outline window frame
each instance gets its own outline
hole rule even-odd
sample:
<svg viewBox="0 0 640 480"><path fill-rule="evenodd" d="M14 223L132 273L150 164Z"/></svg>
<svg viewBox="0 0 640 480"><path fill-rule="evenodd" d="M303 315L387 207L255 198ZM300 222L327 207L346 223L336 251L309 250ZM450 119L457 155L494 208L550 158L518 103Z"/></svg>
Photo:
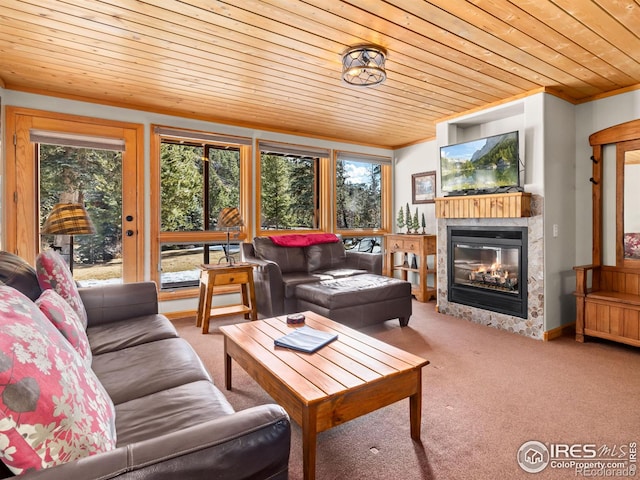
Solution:
<svg viewBox="0 0 640 480"><path fill-rule="evenodd" d="M243 227L233 233L233 243L240 242L252 237L252 226L249 220L252 216L251 195L251 173L252 141L244 137L236 137L197 130L173 127L165 127L158 125L151 125L150 146L150 209L151 213L150 236L150 277L158 286L160 301L194 297L198 295L199 287L180 287L173 289L161 289L161 244L200 243L227 243L227 231L217 230L190 232L165 232L160 229L161 193L161 146L163 139L182 140L188 143L215 145L225 147L240 148L240 203L238 207L242 217L245 221ZM218 292L236 292L240 290L236 286L218 288Z"/></svg>
<svg viewBox="0 0 640 480"><path fill-rule="evenodd" d="M299 234L323 232L331 231L330 213L331 209L331 185L330 180L331 152L327 149L317 149L310 147L267 141L259 141L256 150L255 173L255 187L256 236L267 236L287 234ZM316 228L302 229L263 229L261 224L262 202L262 153L273 153L266 150L270 147L274 147L284 152L276 154L289 154L289 156L302 156L317 159L316 184L315 190L318 195L317 208L314 214L318 223ZM299 155L295 152L304 152L307 154Z"/></svg>
<svg viewBox="0 0 640 480"><path fill-rule="evenodd" d="M393 169L392 163L390 157L385 157L335 150L333 154L332 164L334 176L332 195L333 206L332 211L333 225L333 231L341 235L344 239L352 237L362 237L367 236L376 237L380 237L392 232L392 201ZM348 157L353 161L359 161L373 163L379 163L381 167L381 176L380 180L381 196L381 203L380 207L381 215L381 224L380 228L355 228L348 229L338 228L337 221L337 180L336 176L337 172L337 164L341 155Z"/></svg>

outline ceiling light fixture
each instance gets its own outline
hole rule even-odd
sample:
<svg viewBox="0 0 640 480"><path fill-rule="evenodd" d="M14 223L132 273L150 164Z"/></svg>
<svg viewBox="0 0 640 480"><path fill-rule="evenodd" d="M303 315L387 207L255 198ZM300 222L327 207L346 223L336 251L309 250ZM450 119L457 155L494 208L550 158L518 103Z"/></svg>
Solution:
<svg viewBox="0 0 640 480"><path fill-rule="evenodd" d="M383 48L373 45L360 45L351 47L343 54L342 63L343 67L342 74L343 81L351 85L365 87L377 85L383 82L386 78L385 64L386 52Z"/></svg>

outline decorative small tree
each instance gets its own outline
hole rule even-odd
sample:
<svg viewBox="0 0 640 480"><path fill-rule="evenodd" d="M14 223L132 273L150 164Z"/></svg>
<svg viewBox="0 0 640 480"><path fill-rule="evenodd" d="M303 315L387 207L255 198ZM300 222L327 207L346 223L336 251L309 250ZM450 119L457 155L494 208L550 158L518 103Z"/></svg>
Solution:
<svg viewBox="0 0 640 480"><path fill-rule="evenodd" d="M412 225L412 219L410 210L409 203L406 204L405 217L406 221L407 233L409 234L411 233Z"/></svg>
<svg viewBox="0 0 640 480"><path fill-rule="evenodd" d="M412 227L414 231L416 234L419 233L419 225L418 208L416 208L415 214L414 214L412 222Z"/></svg>
<svg viewBox="0 0 640 480"><path fill-rule="evenodd" d="M404 228L405 224L404 215L404 209L401 207L399 210L397 218L397 225L398 229L400 229Z"/></svg>
<svg viewBox="0 0 640 480"><path fill-rule="evenodd" d="M426 224L425 215L423 211L421 218L422 234L424 235L426 232L425 227L426 229Z"/></svg>

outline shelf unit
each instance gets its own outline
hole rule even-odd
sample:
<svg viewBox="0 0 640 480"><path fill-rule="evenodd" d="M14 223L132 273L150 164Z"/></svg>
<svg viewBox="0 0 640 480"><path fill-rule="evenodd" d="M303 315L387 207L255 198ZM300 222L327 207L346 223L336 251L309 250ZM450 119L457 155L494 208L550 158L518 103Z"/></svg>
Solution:
<svg viewBox="0 0 640 480"><path fill-rule="evenodd" d="M409 272L417 273L417 283L412 282L412 293L419 302L426 302L437 297L437 276L436 271L437 261L436 257L437 247L436 235L404 234L389 234L384 236L384 275L392 277L398 272L403 280L409 280ZM410 268L411 260L409 254L416 255L417 268ZM433 256L433 269L429 268L429 256ZM402 254L402 263L398 264L398 253ZM408 259L408 265L404 264L405 255Z"/></svg>

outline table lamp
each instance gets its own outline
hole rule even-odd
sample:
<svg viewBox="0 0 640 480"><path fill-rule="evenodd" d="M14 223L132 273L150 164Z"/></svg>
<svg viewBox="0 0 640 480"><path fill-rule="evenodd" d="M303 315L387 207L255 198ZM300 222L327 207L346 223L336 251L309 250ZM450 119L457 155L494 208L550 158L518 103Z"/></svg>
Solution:
<svg viewBox="0 0 640 480"><path fill-rule="evenodd" d="M84 206L80 203L58 203L53 208L45 221L40 234L47 235L69 235L70 239L69 245L69 267L71 272L73 272L73 235L80 235L95 234L96 230Z"/></svg>
<svg viewBox="0 0 640 480"><path fill-rule="evenodd" d="M245 226L238 208L234 207L225 207L220 212L218 218L217 227L227 229L227 246L224 258L230 266L235 261L230 254L230 228Z"/></svg>

